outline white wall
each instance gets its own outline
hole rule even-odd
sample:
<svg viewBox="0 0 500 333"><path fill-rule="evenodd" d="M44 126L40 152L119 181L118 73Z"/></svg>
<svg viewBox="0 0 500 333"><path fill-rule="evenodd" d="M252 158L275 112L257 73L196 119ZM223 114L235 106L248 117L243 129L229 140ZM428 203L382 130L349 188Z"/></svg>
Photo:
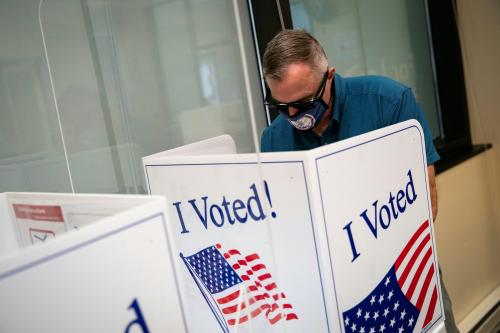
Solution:
<svg viewBox="0 0 500 333"><path fill-rule="evenodd" d="M499 263L500 245L500 222L495 216L498 204L493 200L490 181L488 176L493 151L489 150L439 175L437 179L439 198L439 210L438 217L435 223L438 256L443 273L443 279L452 299L455 318L463 332L468 332L464 328L474 324L492 304L480 304L499 287L500 279L500 267ZM478 315L468 318L472 311L480 305L485 310Z"/></svg>

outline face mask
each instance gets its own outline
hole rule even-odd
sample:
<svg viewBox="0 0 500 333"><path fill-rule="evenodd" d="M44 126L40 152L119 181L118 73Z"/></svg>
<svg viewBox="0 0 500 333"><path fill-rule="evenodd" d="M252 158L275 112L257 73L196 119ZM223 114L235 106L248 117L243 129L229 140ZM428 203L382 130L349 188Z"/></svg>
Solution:
<svg viewBox="0 0 500 333"><path fill-rule="evenodd" d="M297 129L303 131L311 130L317 126L328 109L328 105L321 99L314 102L313 106L309 109L303 110L293 117L289 117L288 115L284 114L290 124Z"/></svg>
<svg viewBox="0 0 500 333"><path fill-rule="evenodd" d="M328 105L324 102L322 97L324 92L325 85L328 78L328 69L324 74L322 83L316 95L317 96L310 100L302 102L282 103L274 101L269 90L266 93L266 103L271 107L275 107L288 121L292 126L301 131L306 131L314 129L319 123L328 109L328 106L332 100L335 93L334 81L332 80L330 91L330 99ZM300 111L294 116L289 115L289 107L294 107ZM271 101L267 101L268 97Z"/></svg>

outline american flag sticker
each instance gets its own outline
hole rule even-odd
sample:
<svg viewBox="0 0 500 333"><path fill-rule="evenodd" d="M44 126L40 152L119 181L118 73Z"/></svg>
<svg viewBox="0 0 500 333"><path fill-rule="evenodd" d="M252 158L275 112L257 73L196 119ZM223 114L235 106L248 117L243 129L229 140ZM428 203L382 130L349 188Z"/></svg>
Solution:
<svg viewBox="0 0 500 333"><path fill-rule="evenodd" d="M298 320L299 318L284 293L280 291L267 268L257 253L245 255L236 249L223 249L220 243L203 249L189 256L180 255L207 303L224 332L229 332L231 327L243 325L256 318L264 318L267 323L272 326L284 321Z"/></svg>
<svg viewBox="0 0 500 333"><path fill-rule="evenodd" d="M441 316L441 310L438 300L438 289L434 262L432 252L432 245L429 222L425 221L412 236L396 260L394 264L373 291L355 306L348 310L343 312L343 325L346 333L384 333L395 332L399 333L424 332Z"/></svg>

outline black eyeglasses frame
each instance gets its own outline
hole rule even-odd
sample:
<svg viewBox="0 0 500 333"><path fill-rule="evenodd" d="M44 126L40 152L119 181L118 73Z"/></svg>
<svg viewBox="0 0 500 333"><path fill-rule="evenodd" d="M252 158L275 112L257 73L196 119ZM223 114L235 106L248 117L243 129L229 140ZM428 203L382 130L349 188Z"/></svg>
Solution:
<svg viewBox="0 0 500 333"><path fill-rule="evenodd" d="M292 117L289 112L289 108L291 107L299 110L299 113L293 116L294 117L298 116L302 112L308 109L312 108L317 101L322 99L325 89L328 76L328 68L323 76L321 83L314 97L308 100L302 100L286 103L282 103L274 99L271 94L269 87L268 87L266 83L266 96L264 104L270 108L275 108L280 112L288 116L288 117Z"/></svg>

